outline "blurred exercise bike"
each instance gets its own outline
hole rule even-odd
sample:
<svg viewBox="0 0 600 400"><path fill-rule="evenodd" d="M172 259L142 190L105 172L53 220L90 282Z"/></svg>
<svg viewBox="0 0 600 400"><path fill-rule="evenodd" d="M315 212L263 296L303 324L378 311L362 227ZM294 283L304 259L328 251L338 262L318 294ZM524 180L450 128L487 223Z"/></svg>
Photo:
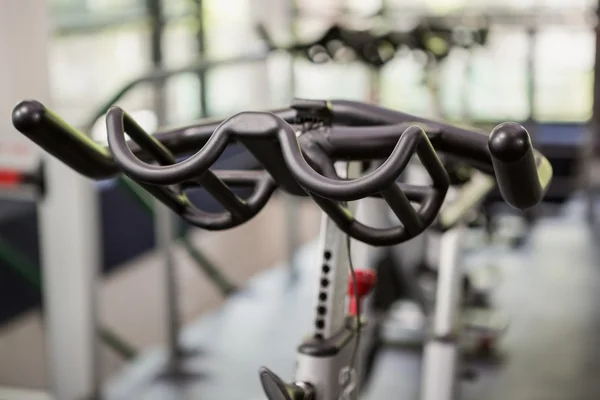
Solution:
<svg viewBox="0 0 600 400"><path fill-rule="evenodd" d="M309 42L284 46L276 46L263 25L258 27L259 32L271 49L281 49L316 63L331 61L342 62L358 61L372 69L376 73L390 62L401 47L407 47L412 51L426 52L428 62L424 67L427 77L426 82L434 100L439 97L435 83L439 64L444 61L455 47L467 49L485 44L487 37L487 29L470 30L463 28L451 29L425 20L410 31L377 33L373 30L357 30L343 25L333 25L320 36ZM444 229L433 227L407 244L380 249L370 248L360 243L355 244L353 255L358 265L375 268L383 278L378 281L367 310L372 312L371 319L380 323L371 325L374 335L367 335L374 340L367 347L371 349L367 359L367 367L363 371L367 380L372 366L384 339L379 337L388 312L398 300L410 300L417 303L422 314L429 319L433 319L432 293L423 288L423 280L433 289L437 280L438 264L443 256L438 254ZM495 333L502 331L503 325L498 324L494 314L478 312L468 314L477 317L471 324L477 327L478 334L474 341L481 352L489 352L493 346ZM389 208L383 200L371 198L362 200L356 209L357 220L367 220L372 224L377 221L379 227L386 227L394 223L389 217ZM460 190L460 186L470 181L473 172L462 163L446 158L444 164L451 178L453 190ZM484 306L488 304L487 294L476 290L470 276L462 272L463 297L467 306ZM397 324L393 327L405 337L408 331L422 343L425 339L426 332L422 329L405 329ZM473 207L479 207L484 198L474 202ZM397 331L389 340L398 342ZM372 168L381 165L376 161L372 161ZM434 109L441 110L439 103L435 102ZM459 221L464 222L467 216L460 216ZM417 165L411 165L411 169L423 168ZM488 195L493 186L481 195ZM431 253L439 255L432 261ZM403 181L410 178L405 175ZM482 325L482 315L485 321Z"/></svg>
<svg viewBox="0 0 600 400"><path fill-rule="evenodd" d="M244 112L222 121L209 121L149 136L121 109L113 106L107 117L109 148L96 144L37 101L28 100L17 105L12 114L14 126L38 145L77 171L93 179L102 179L122 173L135 181L189 223L208 230L230 229L249 221L264 207L277 186L293 195L310 197L324 212L319 254L321 270L316 289L314 326L310 335L297 349L296 372L291 384L286 383L268 368L261 369L260 377L265 393L270 400L301 400L357 399L361 385L360 370L365 351L361 345L368 328L361 301L374 284L375 276L371 270L355 270L350 248L350 239L378 247L395 245L417 237L433 224L446 224L454 219L440 214L450 183L447 171L438 156L439 152L460 160L495 179L506 202L520 209L532 207L542 199L553 174L547 160L533 148L527 131L516 123L503 123L487 135L364 103L345 101L296 100L290 108L265 112ZM457 293L441 282L455 282L457 274L448 264L440 266L440 272L453 279L440 279L436 306L436 331L449 333L432 336L431 357L444 357L448 367L435 371L435 383L446 398L454 398L454 387L439 382L454 382L453 374L459 361L454 346L458 327L454 312L439 312L443 307L455 312L456 303L445 299ZM387 228L377 228L358 221L353 212L354 203L371 197L383 198L401 224ZM234 142L241 143L260 163L264 169L249 171L214 171L210 168L227 147ZM227 209L220 213L207 213L193 206L185 194L185 189L202 186ZM414 185L396 181L415 154L432 180L430 185ZM467 191L466 187L455 206L459 210L477 201L480 190ZM231 191L235 187L252 187L254 192L242 200ZM370 173L363 170L363 164L383 160L382 164ZM447 248L454 249L458 235L451 228ZM464 212L448 212L450 216L462 217ZM189 158L178 162L176 157L190 154Z"/></svg>

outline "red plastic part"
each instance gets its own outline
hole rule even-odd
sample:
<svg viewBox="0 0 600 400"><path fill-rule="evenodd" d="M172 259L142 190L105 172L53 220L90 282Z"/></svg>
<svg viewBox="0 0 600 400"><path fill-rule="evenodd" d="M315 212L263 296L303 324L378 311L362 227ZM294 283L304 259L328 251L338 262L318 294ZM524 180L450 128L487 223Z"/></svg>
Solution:
<svg viewBox="0 0 600 400"><path fill-rule="evenodd" d="M21 182L23 178L22 174L16 171L12 170L1 170L0 168L0 187L5 186L13 186L17 185Z"/></svg>
<svg viewBox="0 0 600 400"><path fill-rule="evenodd" d="M355 272L357 293L355 293L354 288L355 287L353 279L351 274L348 284L348 295L350 299L349 306L349 313L352 317L357 315L357 306L363 299L374 287L377 279L376 272L372 270L356 270Z"/></svg>
<svg viewBox="0 0 600 400"><path fill-rule="evenodd" d="M480 338L479 337L478 345L477 349L479 353L485 354L489 354L492 353L495 346L495 341L496 343L495 337L492 335L485 335Z"/></svg>

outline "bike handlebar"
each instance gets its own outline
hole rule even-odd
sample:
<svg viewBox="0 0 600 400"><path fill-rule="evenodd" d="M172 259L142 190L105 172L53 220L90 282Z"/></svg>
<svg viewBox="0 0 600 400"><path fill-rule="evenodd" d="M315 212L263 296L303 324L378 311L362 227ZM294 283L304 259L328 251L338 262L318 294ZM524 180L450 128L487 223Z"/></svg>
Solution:
<svg viewBox="0 0 600 400"><path fill-rule="evenodd" d="M270 50L282 50L295 55L300 55L315 63L327 60L337 60L336 54L344 47L351 49L353 53L361 62L376 68L382 67L392 60L400 47L405 46L413 50L420 50L432 54L437 61L445 59L453 47L470 48L476 44L483 45L487 42L488 29L484 28L476 29L467 29L463 26L461 31L457 31L456 27L451 27L423 19L416 27L408 31L390 31L382 33L369 29L358 29L347 26L335 24L331 26L319 36L309 41L295 43L285 46L277 45L269 33L265 25L259 23L256 27L256 32L267 45ZM318 55L325 55L324 59L320 60ZM434 41L433 37L439 39Z"/></svg>
<svg viewBox="0 0 600 400"><path fill-rule="evenodd" d="M548 160L544 157L536 158L529 134L521 125L514 123L505 123L496 127L490 135L489 148L497 182L501 193L507 203L518 208L531 208L541 201L552 178L552 169Z"/></svg>
<svg viewBox="0 0 600 400"><path fill-rule="evenodd" d="M107 115L109 149L99 145L63 121L39 102L25 101L16 106L13 112L13 123L16 128L46 150L76 170L94 179L102 179L123 172L190 222L206 229L227 229L248 221L262 209L277 186L293 194L310 196L345 232L357 239L373 245L388 245L402 242L419 234L432 223L439 211L449 185L448 175L437 155L436 150L461 158L485 171L495 173L501 194L508 203L517 208L528 208L540 202L551 180L551 167L545 158L534 150L526 130L517 124L501 124L489 135L440 123L379 107L352 101L332 101L296 100L291 108L266 112L242 112L223 121L210 121L149 136L121 108L113 107ZM376 229L360 224L340 203L376 195L384 198L403 225L387 229ZM245 146L264 167L264 171L211 171L211 167L231 142L238 142ZM334 162L344 160L365 161L386 159L379 168L354 180L342 180L335 172ZM214 215L195 209L183 191L190 186L202 186L228 210ZM431 187L413 186L395 182L415 153L434 181ZM239 199L229 187L253 185L255 190L247 200ZM176 156L197 151L183 162L176 162ZM417 202L421 205L415 210L410 202ZM128 142L124 135L129 134L132 141ZM146 161L158 162L154 166Z"/></svg>
<svg viewBox="0 0 600 400"><path fill-rule="evenodd" d="M94 141L86 135L69 125L56 114L37 101L33 100L28 100L19 103L12 111L12 121L15 128L52 155L58 158L70 167L80 173L93 179L102 179L120 173L108 149Z"/></svg>

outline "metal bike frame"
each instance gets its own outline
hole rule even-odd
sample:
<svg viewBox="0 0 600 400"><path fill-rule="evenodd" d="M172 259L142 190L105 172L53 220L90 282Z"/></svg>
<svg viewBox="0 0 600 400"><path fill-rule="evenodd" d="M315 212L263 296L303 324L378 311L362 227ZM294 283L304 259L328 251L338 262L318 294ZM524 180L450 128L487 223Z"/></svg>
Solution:
<svg viewBox="0 0 600 400"><path fill-rule="evenodd" d="M48 189L38 204L40 255L43 272L43 329L45 349L45 361L49 389L56 399L71 400L99 394L96 385L99 369L97 362L98 345L95 336L97 308L95 298L96 278L100 265L98 250L99 235L98 230L99 218L94 184L51 156L43 154L46 181ZM0 84L3 88L2 99L12 103L24 97L37 97L49 102L50 98L46 58L49 41L50 22L47 2L31 0L16 1L2 0L0 4L0 49L5 60L0 68ZM3 114L1 128L6 129L8 121L7 110L0 104Z"/></svg>
<svg viewBox="0 0 600 400"><path fill-rule="evenodd" d="M449 228L440 235L439 246L438 275L433 319L429 336L424 346L421 386L421 400L454 400L458 398L460 371L461 366L459 342L462 331L461 311L462 303L462 280L464 273L461 263L462 245L465 229L464 220L471 210L475 209L495 186L493 180L480 174L475 174L471 181L457 193L458 198L447 205L440 215L441 225Z"/></svg>
<svg viewBox="0 0 600 400"><path fill-rule="evenodd" d="M315 324L314 337L319 337L321 342L332 342L338 337L345 335L347 339L339 347L335 346L335 350L326 355L318 352L311 354L303 350L307 342L300 345L297 354L297 367L294 382L311 384L315 392L315 400L343 399L354 400L358 398L359 363L351 364L357 338L355 327L351 326L354 318L347 315L346 304L349 270L349 256L346 236L324 212L322 218L319 249L318 251L320 264L319 284L315 296ZM360 173L360 163L350 163L346 175L346 164L337 170L340 177L355 178ZM353 213L356 208L357 203L347 205ZM355 361L359 360L358 351ZM315 339L308 339L309 343ZM316 348L321 346L316 344Z"/></svg>
<svg viewBox="0 0 600 400"><path fill-rule="evenodd" d="M462 240L466 229L462 220L485 196L494 186L493 181L477 173L472 182L460 189L455 189L456 199L451 199L440 215L441 224L451 228L445 231L431 229L426 232L428 236L433 235L434 241L426 241L427 259L435 260L438 272L435 306L431 310L427 309L433 316L429 336L425 337L421 385L421 400L455 400L458 396L459 375L461 366L459 345L458 341L461 333L462 280L464 273L460 262L462 251ZM389 207L379 199L367 198L359 202L359 211L363 209L362 216L371 224L383 227L392 224L389 217ZM372 248L362 244L357 258L372 263L384 249ZM402 246L394 246L392 253L396 259L401 259ZM405 265L400 261L400 266Z"/></svg>
<svg viewBox="0 0 600 400"><path fill-rule="evenodd" d="M240 113L222 123L214 130L215 121L154 135L165 145L160 146L120 108L113 108L107 118L110 150L83 140L81 134L34 99L18 103L13 112L13 123L17 129L68 165L97 180L120 172L141 183L154 195L190 222L210 230L227 229L250 220L267 202L277 185L296 195L309 195L344 233L375 246L391 245L416 237L437 218L442 226L450 227L476 205L469 201L473 196L463 199L438 216L450 182L448 175L434 148L459 155L487 173L491 166L500 190L507 203L521 209L531 207L541 200L551 180L552 170L547 160L532 148L527 131L518 124L506 123L497 127L489 136L431 121L426 128L434 130L430 137L422 128L415 126L404 127L401 121L425 121L421 118L362 103L347 101L297 101L292 108L269 113ZM344 398L356 398L356 371L348 362L358 330L353 317L346 318L343 309L347 291L341 235L328 224L324 228L333 230L324 243L333 250L327 256L323 246L323 258L332 263L336 276L333 281L321 281L324 296L316 296L332 303L332 310L317 308L317 330L314 339L300 344L296 386L287 385L265 367L260 371L264 389L276 396L287 390L298 394L304 384L315 385L317 393L322 399L327 388L330 395L339 391ZM353 201L378 194L385 200L403 225L387 230L360 224L349 211L339 205L339 201ZM243 178L222 172L220 177L208 168L226 149L232 137L245 145L265 167L265 172L245 174ZM199 182L221 199L226 212L206 214L190 206L186 199L168 186L187 180L191 172L202 178ZM329 132L306 132L301 135L284 120L321 114L328 120L355 123L360 127L333 126ZM433 180L432 186L407 186L395 182L415 153ZM185 163L154 168L129 168L144 163L134 153L144 150L153 154L160 163L173 164L173 152L179 153L184 146L204 148ZM334 160L353 160L347 180L332 179L320 174L306 161L303 154L336 178L345 174L331 170ZM233 198L227 185L254 183L255 189L252 201L242 204ZM381 167L356 179L351 179L365 159L372 161L386 157L386 151L393 145L392 138L397 140L393 151ZM133 150L125 139L127 134L139 142ZM209 150L200 143L207 140L217 143ZM422 203L416 211L410 201ZM513 151L516 142L526 144ZM186 136L174 135L178 132L186 132ZM45 140L49 134L54 135L52 140Z"/></svg>
<svg viewBox="0 0 600 400"><path fill-rule="evenodd" d="M456 398L458 382L459 362L458 334L459 330L462 289L461 285L463 273L460 263L461 240L464 228L461 224L442 234L440 245L440 260L438 268L438 275L436 295L436 301L431 337L426 343L424 347L421 387L421 400L451 400Z"/></svg>
<svg viewBox="0 0 600 400"><path fill-rule="evenodd" d="M315 307L315 335L326 342L341 341L341 345L326 355L314 352L318 345L311 346L312 354L306 354L301 344L297 356L297 369L295 379L296 385L308 384L314 389L315 400L328 399L357 399L360 392L361 383L359 379L363 353L352 318L347 316L345 309L347 291L349 257L345 234L323 213L319 248L318 252L321 269ZM459 362L457 336L460 315L462 271L459 261L463 226L459 221L456 226L441 235L439 255L439 274L432 339L425 344L422 400L455 400ZM367 198L359 201L352 209L360 220L374 226L383 227L389 224L389 209L383 200L372 198ZM385 249L375 248L357 242L358 247L351 249L356 268L370 268ZM463 215L468 206L449 207L450 220ZM372 333L361 324L361 335ZM482 182L480 186L482 190L493 187ZM349 177L354 179L357 173L354 169Z"/></svg>

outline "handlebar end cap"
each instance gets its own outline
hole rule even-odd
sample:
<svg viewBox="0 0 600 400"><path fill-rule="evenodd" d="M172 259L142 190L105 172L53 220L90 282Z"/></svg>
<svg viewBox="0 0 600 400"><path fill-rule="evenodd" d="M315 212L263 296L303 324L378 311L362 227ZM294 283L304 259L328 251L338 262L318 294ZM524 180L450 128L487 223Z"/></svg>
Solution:
<svg viewBox="0 0 600 400"><path fill-rule="evenodd" d="M507 122L501 124L494 128L490 135L488 144L490 152L495 158L503 162L515 162L523 158L531 149L531 139L529 134L523 126L517 123L511 122Z"/></svg>
<svg viewBox="0 0 600 400"><path fill-rule="evenodd" d="M46 110L44 106L39 102L35 100L23 100L14 107L12 113L12 122L14 127L21 132L25 132L37 127L44 117Z"/></svg>

